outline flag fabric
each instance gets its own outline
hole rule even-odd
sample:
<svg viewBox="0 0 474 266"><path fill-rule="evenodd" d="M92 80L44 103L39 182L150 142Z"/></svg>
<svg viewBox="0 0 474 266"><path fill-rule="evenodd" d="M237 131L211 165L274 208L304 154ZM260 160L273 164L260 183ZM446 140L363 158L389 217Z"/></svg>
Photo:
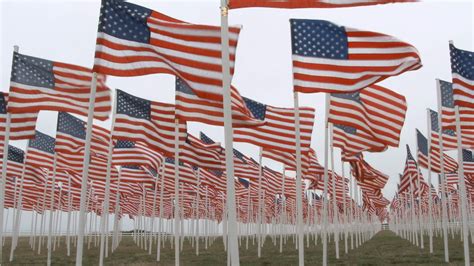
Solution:
<svg viewBox="0 0 474 266"><path fill-rule="evenodd" d="M333 124L333 146L341 149L345 153L349 155L352 154L357 154L364 151L379 152L386 150L387 146L373 138L373 136L365 132L366 131L359 130L353 127L337 124Z"/></svg>
<svg viewBox="0 0 474 266"><path fill-rule="evenodd" d="M353 127L371 134L374 138L387 145L397 147L399 143L401 130L404 124L407 107L405 97L395 92L383 87L377 85L373 85L359 91L347 93L332 93L330 97L330 102L328 122Z"/></svg>
<svg viewBox="0 0 474 266"><path fill-rule="evenodd" d="M453 93L454 105L467 107L474 108L474 52L463 50L457 48L452 44L449 45L450 48L451 66L453 85Z"/></svg>
<svg viewBox="0 0 474 266"><path fill-rule="evenodd" d="M198 122L218 126L224 126L223 101L214 101L199 97L183 80L178 77L176 79L176 98L175 102L176 106L176 115L180 120ZM254 117L246 105L243 98L236 89L232 85L231 90L231 97L232 111L233 127L246 127L263 125L264 123L260 120Z"/></svg>
<svg viewBox="0 0 474 266"><path fill-rule="evenodd" d="M229 0L229 8L232 9L243 8L256 7L279 8L331 8L352 7L373 5L382 4L395 3L412 2L416 2L416 0L349 0L345 1L331 0Z"/></svg>
<svg viewBox="0 0 474 266"><path fill-rule="evenodd" d="M132 141L124 140L117 140L113 152L112 159L113 165L133 165L146 166L158 170L164 159L164 156L158 152L148 147L145 143L139 142L136 143Z"/></svg>
<svg viewBox="0 0 474 266"><path fill-rule="evenodd" d="M453 84L449 82L441 80L438 80L438 84L440 92L441 97L442 113L442 125L443 129L451 129L455 130L456 126L456 122L454 105ZM463 130L465 129L470 130L474 129L474 109L468 107L460 106L459 107L460 125Z"/></svg>
<svg viewBox="0 0 474 266"><path fill-rule="evenodd" d="M117 105L113 137L114 139L118 140L120 139L146 143L151 148L161 152L168 156L174 156L175 144L175 106L171 104L157 102L144 99L137 97L117 89L116 107ZM186 124L180 121L178 125L179 129L179 146L183 145L186 139Z"/></svg>
<svg viewBox="0 0 474 266"><path fill-rule="evenodd" d="M223 170L225 167L224 161L220 159L222 159L222 149L219 145L211 144L207 144L195 137L188 133L187 138L184 144L180 147L179 156L180 160L188 163L193 166L202 168L206 169L217 170Z"/></svg>
<svg viewBox="0 0 474 266"><path fill-rule="evenodd" d="M29 140L27 152L28 152L28 163L34 166L38 167L42 167L46 169L52 169L54 164L55 142L55 138L52 137L37 130L34 138Z"/></svg>
<svg viewBox="0 0 474 266"><path fill-rule="evenodd" d="M35 135L35 129L38 113L23 113L19 114L15 113L11 114L10 127L10 140L32 139ZM0 139L3 139L4 133L6 129L6 125L8 104L9 95L5 92L0 92Z"/></svg>
<svg viewBox="0 0 474 266"><path fill-rule="evenodd" d="M199 97L207 99L222 101L221 28L214 26L192 24L172 18L156 11L138 5L118 0L102 0L100 14L95 58L94 71L108 75L121 76L137 76L158 73L172 74L181 78L188 84ZM231 77L234 71L236 48L240 31L240 26L230 26L229 31L229 41Z"/></svg>
<svg viewBox="0 0 474 266"><path fill-rule="evenodd" d="M366 88L391 76L395 76L407 71L415 70L421 67L420 57L415 47L394 37L379 33L354 29L337 25L328 21L303 19L290 19L291 28L293 68L294 90L305 93L328 92L332 93L339 92L351 92Z"/></svg>
<svg viewBox="0 0 474 266"><path fill-rule="evenodd" d="M259 102L246 98L244 98L246 104L255 117L266 123L262 126L253 128L244 128L234 129L234 141L250 143L263 148L277 150L285 152L296 153L295 117L295 108L281 108L263 104ZM299 107L300 125L300 135L301 151L305 152L309 151L311 142L311 136L313 128L315 109L307 107Z"/></svg>
<svg viewBox="0 0 474 266"><path fill-rule="evenodd" d="M428 169L428 141L424 135L417 129L417 144L418 150L417 152L418 162L421 167ZM437 173L441 173L441 166L440 151L439 147L431 146L429 154L431 161L431 171ZM454 172L458 170L458 165L456 161L448 155L443 152L444 170L446 172Z"/></svg>
<svg viewBox="0 0 474 266"><path fill-rule="evenodd" d="M58 111L74 113L84 116L88 116L90 94L92 82L92 71L87 68L75 65L57 62L25 55L14 52L10 85L10 89L8 111L12 113L37 113L42 110ZM100 120L107 120L111 109L111 98L110 91L105 84L105 76L99 75L97 79L96 98L94 106L94 117Z"/></svg>
<svg viewBox="0 0 474 266"><path fill-rule="evenodd" d="M399 192L404 192L411 189L410 186L410 179L411 181L414 189L413 193L416 193L417 189L417 183L416 181L419 176L419 174L416 161L415 160L411 153L409 146L408 145L406 146L407 150L407 156L404 170L403 175L400 176L400 185Z"/></svg>
<svg viewBox="0 0 474 266"><path fill-rule="evenodd" d="M463 160L464 174L467 175L474 175L474 163L473 152L469 150L463 149L462 152L463 156Z"/></svg>
<svg viewBox="0 0 474 266"><path fill-rule="evenodd" d="M457 150L457 139L456 132L452 129L444 129L444 127L442 131L443 149L446 151L453 150ZM438 113L430 109L429 110L430 114L431 132L431 137L432 145L439 148L440 144L440 139L439 135L440 129L438 121ZM471 130L461 130L462 138L462 144L464 148L474 148L474 132Z"/></svg>

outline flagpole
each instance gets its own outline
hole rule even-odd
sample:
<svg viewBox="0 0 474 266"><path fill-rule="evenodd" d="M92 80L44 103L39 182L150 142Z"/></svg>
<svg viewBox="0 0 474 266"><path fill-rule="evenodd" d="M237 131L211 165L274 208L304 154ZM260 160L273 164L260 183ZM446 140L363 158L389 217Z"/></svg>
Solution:
<svg viewBox="0 0 474 266"><path fill-rule="evenodd" d="M8 154L8 150L10 137L11 117L11 113L7 111L7 115L6 117L4 142L2 164L2 174L0 182L0 266L3 262L4 228L4 211L5 193L5 189L7 174ZM19 46L15 45L14 48L14 52L17 53L19 52Z"/></svg>
<svg viewBox="0 0 474 266"><path fill-rule="evenodd" d="M333 209L333 215L334 237L335 247L336 259L339 259L339 235L338 228L339 224L338 217L338 212L336 202L336 177L334 163L334 157L333 136L333 124L329 122L329 138L330 146L329 144L332 174L332 178L331 182L332 186L332 196L331 194Z"/></svg>
<svg viewBox="0 0 474 266"><path fill-rule="evenodd" d="M103 207L103 211L101 217L100 239L99 258L99 265L103 266L104 261L105 251L106 232L108 229L106 227L109 214L110 196L110 188L112 165L112 159L114 146L113 141L113 134L115 125L116 111L117 94L115 89L114 94L111 121L111 127L108 146L107 162L106 171L105 182L106 180L105 189L105 198ZM107 231L107 236L109 235Z"/></svg>
<svg viewBox="0 0 474 266"><path fill-rule="evenodd" d="M84 239L84 235L86 220L86 216L85 214L86 210L87 184L89 168L90 153L92 134L93 119L95 102L96 95L97 77L97 73L93 72L92 81L90 97L89 102L88 117L87 124L85 145L84 156L83 168L82 172L81 195L80 204L79 221L77 243L76 266L82 266L83 249Z"/></svg>
<svg viewBox="0 0 474 266"><path fill-rule="evenodd" d="M448 225L447 204L445 183L445 173L443 153L444 153L443 143L442 122L442 103L440 87L440 80L436 79L437 92L438 114L439 139L440 153L441 182L441 186L442 216L444 242L444 246L445 262L449 262L448 234Z"/></svg>
<svg viewBox="0 0 474 266"><path fill-rule="evenodd" d="M459 106L455 105L456 127L457 145L458 159L458 163L459 167L458 172L458 182L460 194L459 196L460 200L461 207L462 225L463 241L464 251L464 257L465 265L468 266L470 265L469 237L468 219L467 215L466 200L466 192L464 171L463 160L462 136L459 111Z"/></svg>
<svg viewBox="0 0 474 266"><path fill-rule="evenodd" d="M159 220L158 231L157 252L157 256L156 260L160 262L160 255L162 238L163 220L163 210L164 198L163 200L164 192L164 179L165 171L164 173L165 167L165 160L163 160L161 165L160 182L160 193L159 214Z"/></svg>
<svg viewBox="0 0 474 266"><path fill-rule="evenodd" d="M56 151L53 156L53 170L52 185L50 197L51 197L50 202L50 213L49 220L48 241L47 246L48 250L47 261L47 265L50 266L51 264L52 251L51 242L53 225L53 221L54 201L55 186L56 178L57 156ZM26 165L26 160L25 163Z"/></svg>
<svg viewBox="0 0 474 266"><path fill-rule="evenodd" d="M329 109L330 99L330 95L326 93L326 104L325 108L326 108L325 112L326 114L325 119L326 119L324 127L324 148L325 152L324 157L325 157L324 168L324 181L323 200L324 198L323 205L323 230L322 234L323 246L323 266L327 266L327 257L328 249L327 244L328 214L328 174L328 166L329 148L328 123Z"/></svg>
<svg viewBox="0 0 474 266"><path fill-rule="evenodd" d="M158 184L159 172L158 174L159 169L156 169L157 173L156 177L155 175L154 189L153 196L152 211L152 215L150 223L150 227L149 246L149 254L150 256L152 252L153 240L154 232L153 234L155 221L156 213L156 204L157 196Z"/></svg>
<svg viewBox="0 0 474 266"><path fill-rule="evenodd" d="M422 176L420 174L420 170L418 162L416 165L417 167L417 177L418 175L417 181L418 191L419 189L418 198L418 221L417 226L418 224L418 229L420 232L420 248L424 250L424 240L423 231L422 212L422 208L421 204L422 198L421 189L420 184L421 186L421 180ZM416 149L418 155L419 148L418 143L417 141L417 145ZM430 152L428 149L428 157L430 157ZM415 129L415 137L417 137L417 133Z"/></svg>
<svg viewBox="0 0 474 266"><path fill-rule="evenodd" d="M221 0L221 35L222 57L222 74L224 118L225 144L226 169L227 181L227 205L229 233L228 241L231 258L230 262L232 266L240 266L238 245L237 238L237 230L235 194L234 173L233 150L233 135L232 124L231 103L230 84L231 80L230 75L229 48L228 10L228 0Z"/></svg>
<svg viewBox="0 0 474 266"><path fill-rule="evenodd" d="M427 161L428 159L428 176L429 190L428 205L429 227L429 246L430 254L434 253L433 252L433 221L432 206L433 206L431 193L432 183L431 162L431 118L430 111L431 110L427 109L427 129L428 145L427 143L428 156Z"/></svg>
<svg viewBox="0 0 474 266"><path fill-rule="evenodd" d="M345 250L345 254L348 254L348 237L347 218L347 214L346 207L347 203L346 194L347 194L346 189L345 172L344 161L343 162L341 158L341 165L343 184L343 220L344 236ZM342 158L342 153L341 156Z"/></svg>
<svg viewBox="0 0 474 266"><path fill-rule="evenodd" d="M175 261L175 266L179 266L180 262L180 254L179 235L180 237L179 230L179 220L180 222L179 213L179 207L180 209L179 202L179 132L179 120L175 117L175 127L174 160L175 175L174 178L175 183L174 190L174 227Z"/></svg>
<svg viewBox="0 0 474 266"><path fill-rule="evenodd" d="M260 146L259 151L259 166L258 187L258 209L257 240L257 255L259 259L261 257L262 237L262 231L261 233L262 227L262 195L261 190L263 174L262 171L262 150L263 150Z"/></svg>
<svg viewBox="0 0 474 266"><path fill-rule="evenodd" d="M282 253L283 245L283 229L284 223L283 225L284 213L284 203L283 203L285 199L284 198L286 175L285 177L286 168L284 164L283 166L282 179L281 198L280 206L281 204L280 215L279 223L280 225L280 240L279 245L280 243L280 250L279 248L280 253Z"/></svg>

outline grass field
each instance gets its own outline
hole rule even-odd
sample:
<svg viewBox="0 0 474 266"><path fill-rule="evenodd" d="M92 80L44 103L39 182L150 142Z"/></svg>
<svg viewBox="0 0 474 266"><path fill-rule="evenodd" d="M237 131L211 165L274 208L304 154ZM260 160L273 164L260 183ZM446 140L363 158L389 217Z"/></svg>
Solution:
<svg viewBox="0 0 474 266"><path fill-rule="evenodd" d="M387 265L392 264L415 265L444 265L442 238L435 238L434 243L435 250L434 255L430 255L426 246L424 251L414 246L409 242L398 237L392 231L381 231L373 238L357 249L349 250L349 254L344 254L344 242L340 241L341 251L341 259L335 260L334 242L329 244L329 265ZM116 252L106 259L106 265L174 265L174 252L168 243L162 251L161 263L156 263L156 251L151 255L136 246L131 237L125 237ZM249 243L249 250L245 250L245 240L240 250L241 265L297 265L297 252L291 238L284 248L283 253L279 253L279 247L273 245L269 237L262 250L262 258L257 258L256 248ZM196 257L194 248L186 241L184 245L184 250L181 254L181 265L226 265L226 258L221 239L217 239L207 250L201 249L200 255ZM29 248L28 238L21 238L14 262L4 265L46 265L46 255L45 250L39 256ZM322 246L320 242L316 247L313 242L309 248L305 248L305 265L321 265ZM458 236L454 240L450 238L450 251L451 265L463 265L463 248ZM74 263L75 258L73 253L70 257L66 256L66 249L65 245L53 252L53 265L70 265ZM86 249L84 256L84 265L98 265L98 248ZM4 262L8 260L10 241L8 238L4 250ZM474 254L473 244L471 246L471 254ZM428 243L427 237L424 244Z"/></svg>

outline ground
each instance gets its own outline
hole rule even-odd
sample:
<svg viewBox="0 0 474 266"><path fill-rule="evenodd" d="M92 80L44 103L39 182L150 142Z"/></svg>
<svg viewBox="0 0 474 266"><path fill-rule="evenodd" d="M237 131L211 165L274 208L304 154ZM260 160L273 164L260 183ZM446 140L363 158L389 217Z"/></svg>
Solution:
<svg viewBox="0 0 474 266"><path fill-rule="evenodd" d="M329 245L329 265L387 265L392 264L415 265L443 265L444 260L442 238L434 238L434 255L430 255L428 251L428 237L425 238L425 249L423 250L400 238L390 231L382 231L357 249L349 250L349 254L344 254L344 242L340 241L341 253L341 258L336 261L333 241ZM136 246L131 237L125 237L118 248L105 262L106 265L174 265L174 252L168 242L162 251L161 263L156 263L156 245L154 247L152 255ZM256 248L250 240L248 251L243 240L240 250L241 265L298 265L298 255L291 237L283 249L283 253L279 253L279 246L274 246L270 238L267 238L262 253L262 258L257 258ZM186 240L181 257L181 265L226 265L226 258L221 239L217 239L207 250L201 249L199 257L195 255L195 250ZM42 254L38 255L31 250L28 244L28 238L21 238L12 263L8 263L4 265L46 265L46 250L42 249ZM451 265L463 265L463 247L458 235L454 239L450 239L450 251ZM321 265L322 244L315 245L311 243L310 247L305 249L305 265ZM53 253L53 265L74 265L75 255L66 256L66 248L64 244ZM90 250L85 247L84 260L84 265L98 265L98 249L92 244ZM8 261L11 240L7 239L3 251L4 261ZM471 245L471 256L474 256L474 245ZM203 242L200 247L204 247Z"/></svg>

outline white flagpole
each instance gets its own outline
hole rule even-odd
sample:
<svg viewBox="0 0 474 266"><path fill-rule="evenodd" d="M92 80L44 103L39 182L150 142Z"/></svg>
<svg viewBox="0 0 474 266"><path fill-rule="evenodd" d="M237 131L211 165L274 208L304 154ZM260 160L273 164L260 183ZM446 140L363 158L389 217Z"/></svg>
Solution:
<svg viewBox="0 0 474 266"><path fill-rule="evenodd" d="M72 206L71 184L71 177L68 172L68 207L67 212L68 210L67 219L67 225L66 240L67 252L67 256L70 256L70 228L71 222Z"/></svg>
<svg viewBox="0 0 474 266"><path fill-rule="evenodd" d="M440 87L440 80L436 79L437 92L438 112L439 139L440 151L441 185L441 190L442 214L442 223L443 230L444 246L445 262L449 262L448 234L448 225L447 204L445 183L445 173L443 153L444 151L443 145L442 122L442 103Z"/></svg>
<svg viewBox="0 0 474 266"><path fill-rule="evenodd" d="M180 207L179 204L179 120L175 118L175 143L174 160L175 174L174 179L175 183L174 190L174 240L175 248L174 246L175 252L175 266L179 266L180 262L180 248L179 241L180 237L179 230L179 221L180 223L179 212Z"/></svg>
<svg viewBox="0 0 474 266"><path fill-rule="evenodd" d="M462 135L460 122L459 107L455 105L456 127L458 155L458 163L459 167L458 172L458 182L460 195L459 195L461 207L462 225L463 242L464 250L464 260L466 266L470 265L469 237L468 218L467 214L466 201L466 192L464 171L463 162L462 139Z"/></svg>
<svg viewBox="0 0 474 266"><path fill-rule="evenodd" d="M347 221L346 200L347 202L346 196L347 192L346 192L345 173L344 164L344 160L343 162L341 158L341 165L343 184L343 220L344 236L345 250L345 254L348 254L348 234ZM342 158L342 153L341 156Z"/></svg>
<svg viewBox="0 0 474 266"><path fill-rule="evenodd" d="M433 207L431 192L432 183L431 158L430 154L431 146L431 117L429 109L427 109L427 134L428 142L427 146L428 154L428 182L430 187L429 190L428 205L429 227L429 250L432 255L433 252L433 222L432 205Z"/></svg>
<svg viewBox="0 0 474 266"><path fill-rule="evenodd" d="M109 216L110 194L110 188L112 165L112 158L114 145L113 142L113 133L115 124L116 110L117 95L115 89L114 94L112 111L110 137L108 146L107 163L106 172L105 197L101 219L100 226L101 224L100 233L100 238L99 265L103 266L104 261L105 249L106 233L108 235L108 228L106 228L107 222Z"/></svg>
<svg viewBox="0 0 474 266"><path fill-rule="evenodd" d="M299 105L298 93L294 91L294 106L295 128L296 156L296 202L297 206L296 211L296 221L298 240L298 260L300 266L304 265L304 232L303 218L302 193L301 189L302 185L302 173L301 150L300 128Z"/></svg>
<svg viewBox="0 0 474 266"><path fill-rule="evenodd" d="M84 239L84 235L86 220L86 216L87 184L89 168L90 155L90 151L92 135L92 131L94 110L96 94L97 77L97 73L94 72L92 78L91 92L90 94L88 115L85 144L84 159L82 175L81 194L80 204L79 221L77 241L76 266L82 266L83 249Z"/></svg>
<svg viewBox="0 0 474 266"><path fill-rule="evenodd" d="M196 251L196 255L199 255L199 250L200 234L199 230L200 224L200 215L199 211L200 201L200 194L199 196L200 190L201 178L201 174L200 172L201 168L198 168L197 171L197 177L198 181L197 185L196 204L196 210L195 214L196 224L196 235L195 239Z"/></svg>
<svg viewBox="0 0 474 266"><path fill-rule="evenodd" d="M279 248L280 253L282 253L283 245L283 230L284 206L284 200L287 200L284 198L285 186L286 176L285 174L286 170L285 165L283 165L282 180L281 196L280 199L281 199L280 206L280 217L279 221L280 227L279 225L280 231L280 244Z"/></svg>
<svg viewBox="0 0 474 266"><path fill-rule="evenodd" d="M221 35L222 57L223 104L224 110L225 151L226 163L227 187L227 201L228 223L229 230L228 234L228 247L230 251L231 259L230 261L232 266L240 266L237 236L236 206L235 199L234 169L233 154L233 138L231 106L230 81L229 43L228 16L228 9L227 0L221 0Z"/></svg>
<svg viewBox="0 0 474 266"><path fill-rule="evenodd" d="M8 155L8 151L10 136L11 119L11 115L7 110L7 115L6 119L4 137L4 145L2 163L2 175L0 181L0 265L3 261L4 229L4 211L5 193L5 189L7 174ZM14 48L14 52L18 53L20 47L15 45Z"/></svg>
<svg viewBox="0 0 474 266"><path fill-rule="evenodd" d="M47 265L50 266L51 264L52 249L51 244L52 237L53 223L54 203L55 184L56 180L56 173L57 157L57 153L55 152L53 156L53 168L52 185L50 197L50 210L49 223L48 238L47 247L48 251L47 258Z"/></svg>
<svg viewBox="0 0 474 266"><path fill-rule="evenodd" d="M260 146L259 153L259 166L258 187L258 214L257 235L257 254L259 259L261 256L262 238L262 231L261 233L262 227L262 197L261 188L263 175L262 172L263 171L262 167L262 153L263 149Z"/></svg>
<svg viewBox="0 0 474 266"><path fill-rule="evenodd" d="M418 228L420 235L420 248L424 250L424 237L423 232L424 232L423 228L423 224L422 217L423 219L422 212L422 206L421 201L422 203L421 187L420 187L422 175L421 177L420 172L419 164L417 162L417 176L418 176L417 180L417 184L419 192L418 195L418 218L417 216L418 223L417 221ZM418 155L419 148L418 143L417 141L417 145L416 149ZM430 155L430 153L428 149L428 158ZM416 136L417 132L415 132L415 137L418 137Z"/></svg>
<svg viewBox="0 0 474 266"><path fill-rule="evenodd" d="M335 186L336 181L336 177L334 163L334 157L333 136L333 124L331 123L330 122L329 126L330 150L330 155L332 174L332 186L333 194L331 195L333 208L333 215L334 239L335 245L336 259L339 259L339 235L338 228L339 226L338 213L336 201L336 184Z"/></svg>
<svg viewBox="0 0 474 266"><path fill-rule="evenodd" d="M327 255L328 251L327 249L327 245L328 217L328 163L329 151L328 147L329 143L328 128L328 117L329 113L330 95L326 93L325 98L326 96L326 112L325 110L326 115L325 119L326 119L324 127L324 137L325 135L324 144L324 148L325 152L324 157L325 157L324 166L324 188L322 197L323 201L323 230L322 234L323 248L323 266L327 266Z"/></svg>
<svg viewBox="0 0 474 266"><path fill-rule="evenodd" d="M164 175L165 163L167 163L163 160L161 165L160 182L160 194L159 215L158 235L157 248L157 261L160 261L160 254L162 238L163 224L163 207L164 201L163 197L164 189Z"/></svg>
<svg viewBox="0 0 474 266"><path fill-rule="evenodd" d="M158 174L159 169L156 169L157 173L156 177L155 178L154 191L153 195L152 214L150 225L149 247L149 255L151 255L152 251L153 242L154 234L154 229L156 213L156 204L157 196L158 184L159 172Z"/></svg>

